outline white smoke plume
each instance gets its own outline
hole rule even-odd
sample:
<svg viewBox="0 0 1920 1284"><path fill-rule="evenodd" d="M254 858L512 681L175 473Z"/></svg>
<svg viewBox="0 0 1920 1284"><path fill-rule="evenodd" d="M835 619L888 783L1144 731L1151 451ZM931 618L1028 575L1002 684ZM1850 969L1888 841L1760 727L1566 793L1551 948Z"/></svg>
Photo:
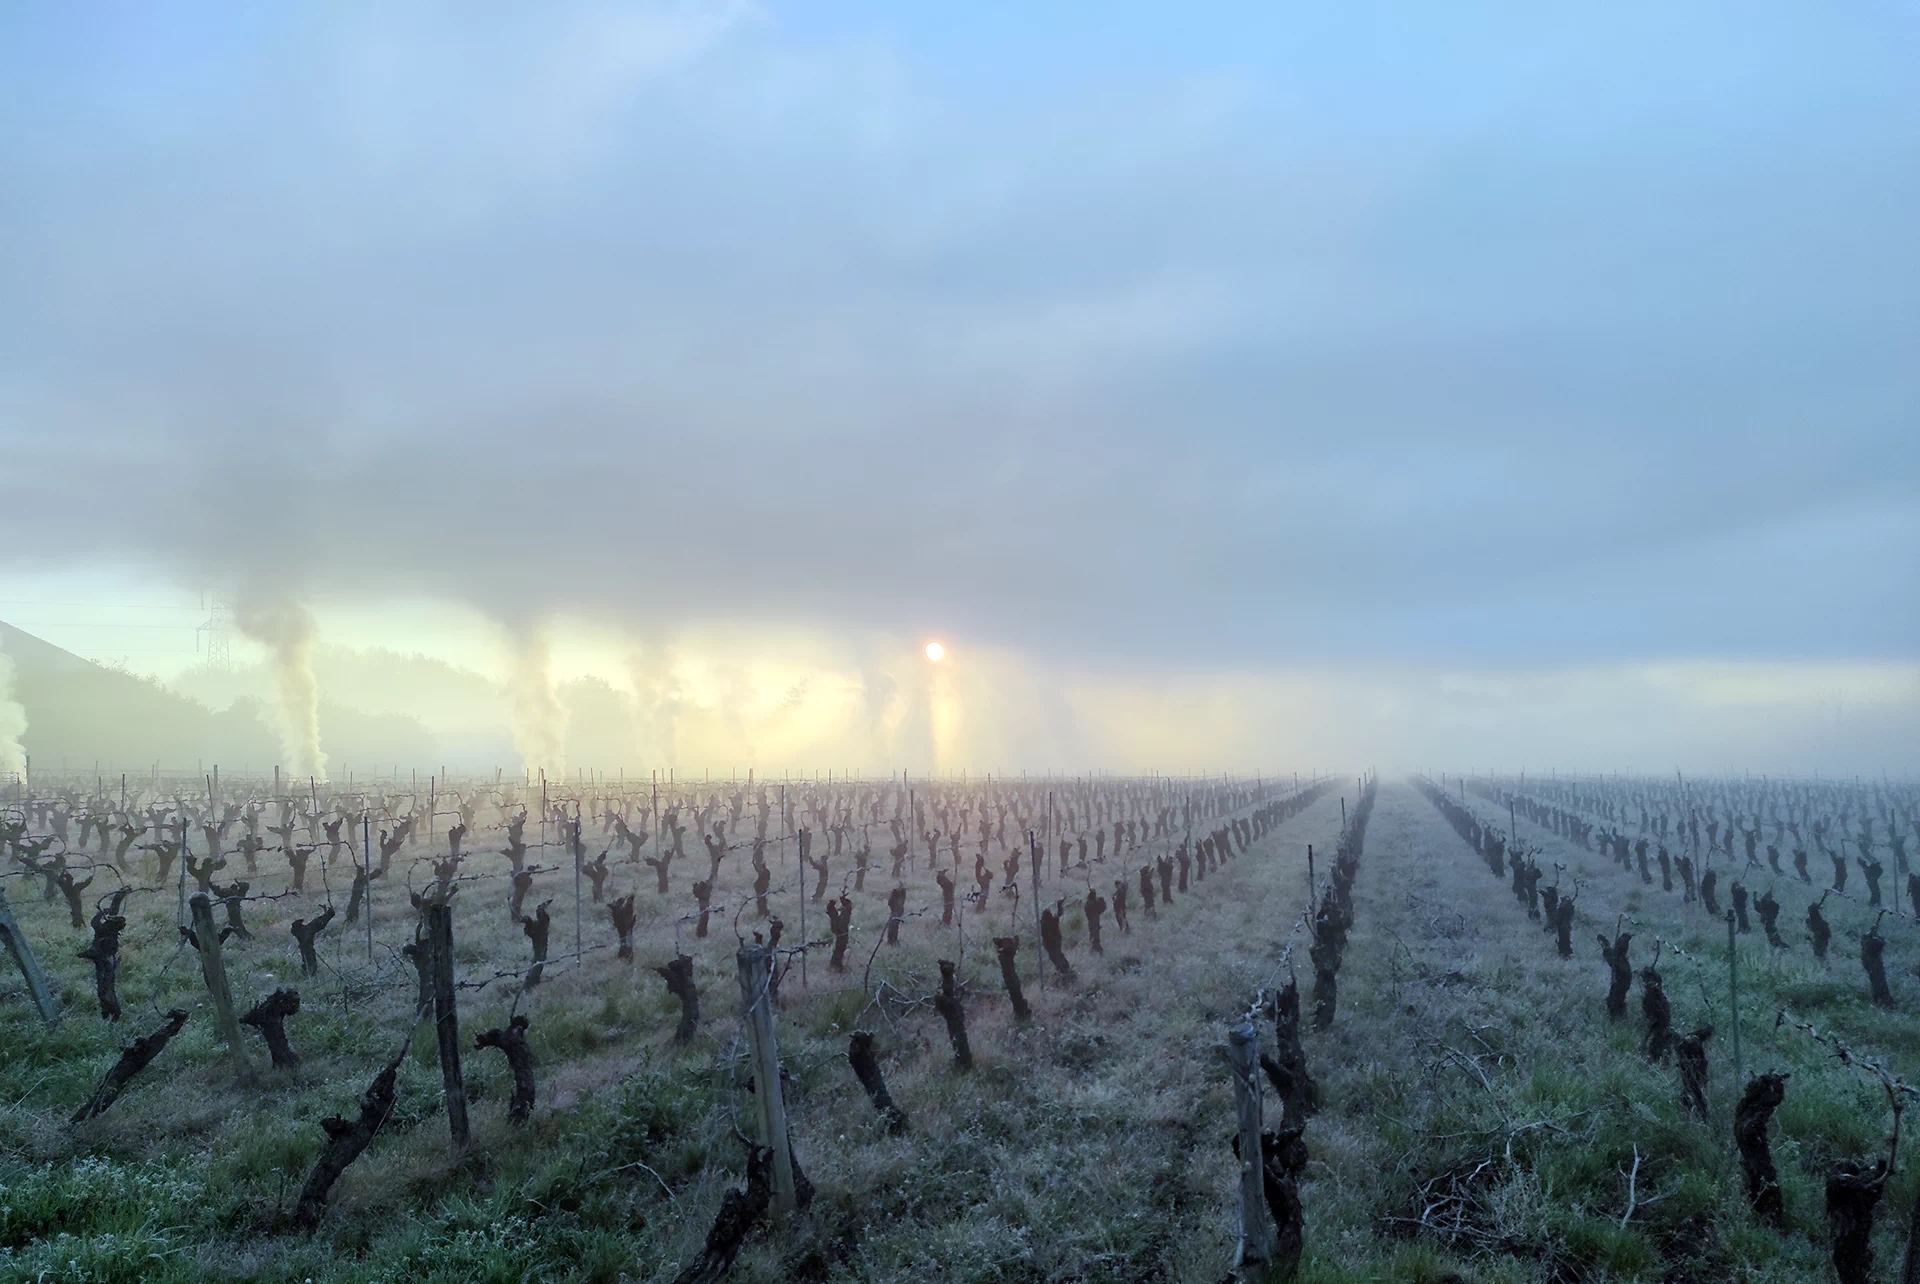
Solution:
<svg viewBox="0 0 1920 1284"><path fill-rule="evenodd" d="M316 630L312 615L302 604L270 591L244 593L234 607L234 621L243 633L269 649L279 700L281 742L292 779L308 777L324 782L327 778L327 757L320 745L317 686L311 656Z"/></svg>
<svg viewBox="0 0 1920 1284"><path fill-rule="evenodd" d="M14 664L4 651L0 651L0 783L10 783L16 772L24 778L25 766L25 755L21 739L28 727L25 708L13 696Z"/></svg>
<svg viewBox="0 0 1920 1284"><path fill-rule="evenodd" d="M550 649L545 639L533 634L516 638L509 684L514 745L528 771L537 774L543 770L550 781L565 779L568 714L555 692Z"/></svg>
<svg viewBox="0 0 1920 1284"><path fill-rule="evenodd" d="M665 769L676 762L677 730L685 698L684 686L676 674L672 654L665 647L650 646L628 655L628 676L634 692L637 718L636 740L643 762L650 768Z"/></svg>

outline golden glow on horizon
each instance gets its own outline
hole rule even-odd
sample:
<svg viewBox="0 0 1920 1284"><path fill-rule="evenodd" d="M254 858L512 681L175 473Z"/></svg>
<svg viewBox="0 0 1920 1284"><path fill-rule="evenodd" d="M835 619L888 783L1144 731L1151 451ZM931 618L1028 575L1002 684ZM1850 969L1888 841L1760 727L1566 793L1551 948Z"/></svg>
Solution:
<svg viewBox="0 0 1920 1284"><path fill-rule="evenodd" d="M914 670L902 648L912 633L779 625L748 632L723 624L554 612L522 619L517 635L486 611L453 599L316 597L314 666L321 704L320 746L343 767L372 752L384 734L329 718L327 707L415 718L453 770L488 770L512 753L514 636L534 632L550 639L548 681L565 712L565 757L577 766L634 771L662 764L721 772L864 763L944 770L1097 761L1136 770L1311 757L1417 765L1506 754L1532 761L1662 771L1645 747L1652 744L1692 775L1751 760L1755 775L1916 768L1911 727L1920 725L1920 660L1767 660L1721 657L1496 666L1391 664L1130 670L1030 657L968 634L964 665L946 666L944 641L922 637L923 668ZM198 591L129 572L0 570L0 619L86 657L124 663L219 711L244 695L271 709L278 698L264 650L235 631L232 674L205 675L194 632L207 614ZM400 661L417 653L451 666L453 673L422 675ZM607 682L617 700L597 687L568 688L585 677Z"/></svg>

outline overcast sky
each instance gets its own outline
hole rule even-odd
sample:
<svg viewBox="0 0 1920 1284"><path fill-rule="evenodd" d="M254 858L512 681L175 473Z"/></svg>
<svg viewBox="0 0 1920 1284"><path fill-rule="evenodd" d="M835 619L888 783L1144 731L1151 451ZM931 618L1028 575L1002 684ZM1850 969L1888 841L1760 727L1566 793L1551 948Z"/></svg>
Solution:
<svg viewBox="0 0 1920 1284"><path fill-rule="evenodd" d="M1031 659L1130 675L1279 671L1293 664L1449 665L1518 670L1667 661L1915 661L1920 649L1920 17L1914 4L1160 3L905 5L816 3L9 6L0 17L0 432L13 574L149 572L186 585L269 570L311 600L449 597L512 623L560 611L658 631L686 621L963 637Z"/></svg>

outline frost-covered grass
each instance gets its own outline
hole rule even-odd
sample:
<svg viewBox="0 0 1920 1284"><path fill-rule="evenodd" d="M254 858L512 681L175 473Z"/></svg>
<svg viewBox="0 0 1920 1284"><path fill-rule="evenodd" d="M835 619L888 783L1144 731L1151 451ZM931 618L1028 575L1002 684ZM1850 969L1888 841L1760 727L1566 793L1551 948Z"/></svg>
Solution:
<svg viewBox="0 0 1920 1284"><path fill-rule="evenodd" d="M1776 1068L1792 1074L1771 1131L1789 1216L1785 1235L1753 1225L1731 1136L1734 1084L1724 946L1698 908L1642 892L1639 882L1550 840L1541 864L1589 865L1569 961L1430 805L1407 786L1386 786L1369 833L1339 1029L1313 1051L1333 1107L1308 1133L1319 1136L1308 1208L1326 1234L1309 1236L1313 1279L1458 1277L1486 1281L1580 1280L1797 1281L1829 1277L1823 1177L1833 1159L1881 1154L1890 1117L1882 1090L1792 1029L1773 1029L1774 1005L1788 992L1804 1014L1871 1038L1909 1019L1875 1012L1842 962L1770 961L1743 939L1742 1056L1747 1074ZM1682 945L1692 958L1665 954L1660 963L1677 1031L1710 1023L1710 1120L1694 1120L1681 1108L1675 1065L1652 1066L1643 1055L1638 976L1625 1020L1609 1023L1603 1007L1607 976L1594 936L1611 931L1632 896L1635 968L1649 963L1656 935ZM1901 1167L1882 1204L1876 1248L1884 1269L1899 1258L1914 1190L1911 1148L1903 1143ZM1448 1187L1435 1178L1478 1171L1457 1233L1450 1203L1423 1229L1381 1218L1419 1218ZM1636 1155L1633 1217L1624 1223Z"/></svg>
<svg viewBox="0 0 1920 1284"><path fill-rule="evenodd" d="M292 1234L288 1216L331 1113L351 1113L368 1076L409 1037L410 975L391 961L387 989L343 1003L331 973L307 984L292 1036L307 1065L250 1093L236 1088L204 1006L193 954L173 955L169 903L138 912L127 934L126 1022L100 1023L65 915L15 894L75 1009L50 1032L32 1021L10 973L0 986L0 1280L667 1281L695 1254L744 1157L734 1127L751 1128L737 1028L731 913L695 944L706 1029L688 1049L669 1042L677 1009L648 967L671 953L671 915L656 905L635 966L597 955L566 970L572 925L555 925L553 977L519 1004L531 1017L541 1103L524 1129L505 1124L506 1067L496 1053L468 1054L474 1153L450 1154L431 1031L413 1030L393 1119L337 1187L317 1236ZM1730 1031L1714 926L1591 858L1570 962L1411 788L1385 784L1369 830L1336 1028L1306 1041L1326 1102L1308 1130L1306 1281L1806 1281L1827 1272L1821 1180L1833 1159L1876 1152L1887 1121L1880 1090L1771 1017L1779 1002L1898 1062L1914 1048L1911 1018L1867 1006L1854 962L1768 957L1756 940L1742 940L1744 1062L1793 1073L1773 1130L1790 1220L1784 1235L1751 1224L1730 1141ZM793 975L778 1017L797 1152L819 1194L811 1211L749 1242L732 1275L741 1281L1217 1281L1232 1253L1231 1093L1213 1050L1227 1021L1274 971L1305 892L1304 844L1331 851L1340 806L1329 796L1149 924L1136 903L1131 937L1108 928L1105 958L1089 957L1072 895L1066 929L1078 980L1041 986L1030 950L1022 967L1036 1022L1012 1022L985 941L1007 916L966 924L974 1073L952 1072L941 1021L925 1006L884 1013L866 1006L860 981L889 880L871 874L847 975L831 975L816 955L805 991ZM1691 1120L1679 1106L1676 1073L1641 1056L1637 984L1626 1022L1604 1019L1605 972L1592 942L1632 900L1637 968L1659 934L1694 956L1661 960L1678 1029L1712 1021L1712 1120ZM64 1123L118 1047L171 1002L194 1009L187 1030L103 1118L75 1129ZM284 922L313 908L291 899L249 909L257 940L232 949L243 1004L293 978ZM936 958L960 953L936 908L875 961L874 975L912 997L929 991ZM456 921L470 980L516 964L525 945L498 905L474 895ZM889 1085L914 1126L889 1136L846 1067L846 1035L860 1024L878 1031ZM1471 1194L1459 1231L1411 1227L1436 1176L1453 1173ZM1906 1147L1875 1240L1885 1270L1897 1259L1914 1185ZM461 993L464 1038L504 1019L515 997L509 979ZM1635 1212L1622 1226L1636 1152ZM381 918L381 941L397 945L396 920ZM322 956L352 966L344 940ZM781 912L797 938L791 888Z"/></svg>
<svg viewBox="0 0 1920 1284"><path fill-rule="evenodd" d="M449 1152L431 1030L413 1029L393 1119L336 1188L319 1234L308 1240L289 1231L289 1212L323 1139L318 1119L351 1111L374 1069L409 1038L412 974L386 947L401 942L390 888L376 924L387 985L371 996L339 983L365 967L364 937L328 934L321 978L300 982L286 922L313 913L319 897L249 905L253 942L229 942L229 963L243 1007L282 984L301 985L304 1008L290 1025L302 1070L239 1090L214 1033L191 950L175 955L170 897L131 902L122 988L128 1018L113 1029L93 1014L89 973L70 953L85 941L52 906L24 905L37 941L75 1007L54 1031L41 1030L0 978L0 1045L21 1052L0 1064L7 1144L0 1182L34 1212L6 1239L8 1272L51 1279L668 1280L694 1255L745 1158L734 1129L751 1127L733 960L738 879L724 882L708 941L681 930L702 992L704 1032L688 1049L670 1045L677 1008L649 967L671 957L674 926L640 869L641 959L629 967L600 952L571 969L571 884L561 886L549 981L519 1001L531 1018L541 1103L526 1128L506 1125L507 1067L493 1052L467 1054L474 1151L464 1162ZM775 1235L756 1235L733 1269L737 1279L1216 1280L1232 1251L1231 1097L1213 1050L1224 1024L1268 978L1305 893L1305 844L1329 848L1339 828L1339 801L1328 796L1149 923L1135 900L1131 937L1107 922L1105 958L1087 955L1076 878L1049 888L1067 897L1066 945L1081 975L1070 988L1037 977L1030 904L1019 905L1031 1027L1011 1022L988 941L1016 912L1004 902L988 917L945 928L921 853L909 910L934 905L874 960L871 980L911 997L931 990L937 957L962 958L977 1070L953 1073L942 1023L927 1005L880 1012L861 993L869 953L886 913L884 851L858 905L848 972L828 973L823 950L785 981L779 1023L797 1151L819 1193L812 1209ZM173 1003L193 1010L189 1026L104 1117L76 1129L63 1123L124 1041ZM461 978L480 981L525 959L525 941L483 883L462 889L456 923ZM846 1066L847 1035L860 1024L878 1032L889 1084L914 1123L906 1137L888 1135ZM504 1020L515 999L512 978L461 993L463 1038ZM775 908L799 940L798 880L776 864ZM97 1215L84 1177L108 1187L161 1183ZM676 889L705 868L703 853L674 868ZM1126 866L1098 866L1105 895ZM809 935L820 936L825 914L809 903ZM749 898L741 928L758 927Z"/></svg>

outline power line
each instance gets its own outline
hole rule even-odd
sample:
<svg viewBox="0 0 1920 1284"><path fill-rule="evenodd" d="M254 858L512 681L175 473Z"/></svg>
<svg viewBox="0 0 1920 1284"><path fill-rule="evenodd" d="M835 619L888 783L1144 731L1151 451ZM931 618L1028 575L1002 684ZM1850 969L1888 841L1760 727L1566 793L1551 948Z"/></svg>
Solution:
<svg viewBox="0 0 1920 1284"><path fill-rule="evenodd" d="M97 652L91 653L76 651L69 652L85 660L95 661L129 655L166 655L183 656L197 653L186 649L127 648L108 652Z"/></svg>
<svg viewBox="0 0 1920 1284"><path fill-rule="evenodd" d="M216 593L209 596L209 616L196 630L196 650L199 646L200 634L205 633L207 647L206 651L208 667L218 672L230 672L232 667L229 650L230 625L230 612L227 602Z"/></svg>

